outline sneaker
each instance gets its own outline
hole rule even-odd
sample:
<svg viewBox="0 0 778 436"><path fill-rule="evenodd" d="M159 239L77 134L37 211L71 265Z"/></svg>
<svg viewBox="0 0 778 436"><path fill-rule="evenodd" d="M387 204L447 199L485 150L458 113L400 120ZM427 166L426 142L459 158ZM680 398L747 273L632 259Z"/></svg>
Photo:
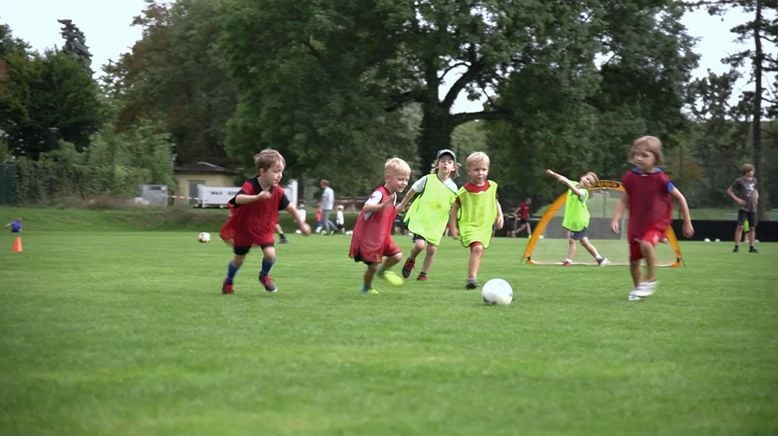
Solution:
<svg viewBox="0 0 778 436"><path fill-rule="evenodd" d="M415 260L411 260L410 257L405 263L403 267L402 268L402 275L404 278L408 278L414 268L415 264Z"/></svg>
<svg viewBox="0 0 778 436"><path fill-rule="evenodd" d="M643 298L649 297L655 292L657 285L657 281L650 282L640 282L637 288L630 293L638 297Z"/></svg>
<svg viewBox="0 0 778 436"><path fill-rule="evenodd" d="M402 286L404 283L404 279L392 271L379 271L377 275L388 283L393 286Z"/></svg>
<svg viewBox="0 0 778 436"><path fill-rule="evenodd" d="M417 280L418 281L427 281L428 279L427 274L423 272L422 272L418 275Z"/></svg>
<svg viewBox="0 0 778 436"><path fill-rule="evenodd" d="M281 244L287 244L289 241L285 238L281 238L279 242Z"/></svg>
<svg viewBox="0 0 778 436"><path fill-rule="evenodd" d="M642 300L642 298L634 294L635 290L632 290L628 295L628 301L633 302Z"/></svg>
<svg viewBox="0 0 778 436"><path fill-rule="evenodd" d="M755 247L751 246L749 249L749 253L758 253L758 251Z"/></svg>
<svg viewBox="0 0 778 436"><path fill-rule="evenodd" d="M735 245L732 251L733 252L738 252L739 250L739 246Z"/></svg>
<svg viewBox="0 0 778 436"><path fill-rule="evenodd" d="M259 279L260 283L262 284L266 291L272 293L277 291L278 289L274 282L273 282L271 277L269 274L264 276L260 276Z"/></svg>
<svg viewBox="0 0 778 436"><path fill-rule="evenodd" d="M223 283L222 288L222 294L227 295L231 295L234 293L233 288L233 284L229 283L225 280Z"/></svg>
<svg viewBox="0 0 778 436"><path fill-rule="evenodd" d="M476 289L478 286L478 284L474 278L469 278L466 283L465 288L471 290Z"/></svg>
<svg viewBox="0 0 778 436"><path fill-rule="evenodd" d="M598 266L603 266L607 265L611 263L609 259L604 257L597 259Z"/></svg>
<svg viewBox="0 0 778 436"><path fill-rule="evenodd" d="M380 294L376 289L371 287L372 288L364 288L360 290L361 295L378 295Z"/></svg>
<svg viewBox="0 0 778 436"><path fill-rule="evenodd" d="M562 263L561 265L565 267L569 266L571 265L571 261L567 260L566 258Z"/></svg>

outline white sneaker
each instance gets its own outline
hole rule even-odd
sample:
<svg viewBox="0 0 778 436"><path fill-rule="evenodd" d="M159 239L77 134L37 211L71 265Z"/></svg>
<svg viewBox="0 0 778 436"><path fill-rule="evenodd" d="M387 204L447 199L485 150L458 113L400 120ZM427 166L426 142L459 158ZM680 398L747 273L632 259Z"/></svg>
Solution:
<svg viewBox="0 0 778 436"><path fill-rule="evenodd" d="M655 292L657 285L657 281L650 282L640 282L637 288L630 293L638 297L643 298L651 296Z"/></svg>
<svg viewBox="0 0 778 436"><path fill-rule="evenodd" d="M604 257L601 258L597 260L598 264L598 266L604 266L610 264L611 262L608 258Z"/></svg>
<svg viewBox="0 0 778 436"><path fill-rule="evenodd" d="M641 301L642 299L642 298L634 294L635 290L632 290L628 295L628 301L632 302L637 301Z"/></svg>

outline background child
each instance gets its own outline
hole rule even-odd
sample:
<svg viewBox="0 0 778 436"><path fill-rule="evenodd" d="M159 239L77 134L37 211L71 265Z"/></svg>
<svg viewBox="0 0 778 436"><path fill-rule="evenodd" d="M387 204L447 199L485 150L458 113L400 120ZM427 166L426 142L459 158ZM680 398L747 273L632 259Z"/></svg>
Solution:
<svg viewBox="0 0 778 436"><path fill-rule="evenodd" d="M588 228L590 221L590 214L588 208L589 192L587 188L594 186L598 180L596 173L588 172L581 176L580 181L576 183L548 168L545 173L550 175L568 187L565 209L562 226L568 231L568 245L567 256L562 263L563 266L569 266L574 258L576 250L576 241L580 242L583 247L593 256L599 265L605 265L609 263L608 259L600 255L598 251L588 238Z"/></svg>
<svg viewBox="0 0 778 436"><path fill-rule="evenodd" d="M531 228L531 224L529 220L529 208L531 204L532 200L529 196L522 202L521 202L514 212L515 219L514 224L514 228L511 234L515 238L521 231L526 229L527 236L530 237L532 232Z"/></svg>
<svg viewBox="0 0 778 436"><path fill-rule="evenodd" d="M738 252L744 230L747 234L747 239L749 243L749 252L758 253L758 250L754 246L756 228L758 224L757 211L758 199L757 180L755 176L755 170L753 165L747 163L741 166L741 172L742 176L736 179L726 190L727 195L735 201L739 207L736 227L734 235L734 245L733 252Z"/></svg>
<svg viewBox="0 0 778 436"><path fill-rule="evenodd" d="M276 256L274 245L274 238L280 210L286 210L297 224L304 235L310 234L310 226L300 219L299 211L286 197L283 189L279 186L285 166L285 160L277 150L265 149L255 156L257 176L246 181L236 195L229 201L230 215L220 231L221 238L233 246L234 258L228 265L227 275L223 282L222 294L232 294L234 278L244 261L247 254L254 245L259 246L264 251L258 280L268 292L274 292L278 290L269 273L275 262Z"/></svg>
<svg viewBox="0 0 778 436"><path fill-rule="evenodd" d="M649 296L655 292L657 285L655 271L656 265L655 245L665 239L665 231L671 223L672 198L678 202L683 218L682 230L685 237L691 237L694 233L689 210L685 197L672 183L666 174L658 167L663 161L661 141L654 136L644 136L635 140L628 155L630 161L635 167L625 173L622 178L625 194L617 205L610 226L615 233L619 232L621 216L625 209L629 210L628 236L630 257L630 271L634 287L627 297L631 301L636 301ZM646 274L641 281L640 262L644 257L646 261Z"/></svg>
<svg viewBox="0 0 778 436"><path fill-rule="evenodd" d="M410 167L403 159L393 158L386 162L384 171L385 183L373 192L363 206L358 217L353 232L349 252L349 257L353 258L355 262L363 262L368 266L363 276L363 286L361 290L362 294L378 294L372 283L376 273L393 284L400 284L403 280L393 272L386 271L402 259L402 252L393 240L391 236L392 227L396 212L395 206L398 193L403 191L407 186L411 172Z"/></svg>
<svg viewBox="0 0 778 436"><path fill-rule="evenodd" d="M456 198L458 188L452 179L458 174L458 166L454 152L448 149L438 150L432 172L422 177L413 184L408 193L397 208L400 212L404 211L406 206L410 203L410 208L405 215L405 221L412 235L413 247L402 269L402 276L408 279L414 267L416 258L426 247L425 258L417 280L425 281L435 255L449 220L450 209Z"/></svg>
<svg viewBox="0 0 778 436"><path fill-rule="evenodd" d="M345 233L345 224L344 209L343 205L338 205L336 208L336 219L335 224L338 232L343 233Z"/></svg>
<svg viewBox="0 0 778 436"><path fill-rule="evenodd" d="M16 218L10 222L5 225L5 227L9 227L12 233L21 233L23 229L22 219L20 218Z"/></svg>
<svg viewBox="0 0 778 436"><path fill-rule="evenodd" d="M501 206L497 198L497 183L487 179L490 163L489 157L484 152L472 152L466 160L466 167L469 180L459 191L457 198L451 209L450 222L451 236L455 238L460 233L463 246L469 247L470 251L466 289L474 289L478 288L477 277L480 266L480 261L485 249L489 247L494 226L498 230L503 227L504 218Z"/></svg>

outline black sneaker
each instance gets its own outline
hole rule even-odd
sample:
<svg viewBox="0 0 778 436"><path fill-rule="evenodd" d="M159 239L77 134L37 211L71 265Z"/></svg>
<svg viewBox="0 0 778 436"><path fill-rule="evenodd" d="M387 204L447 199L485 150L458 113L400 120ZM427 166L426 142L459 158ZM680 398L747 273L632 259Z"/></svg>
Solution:
<svg viewBox="0 0 778 436"><path fill-rule="evenodd" d="M411 273L414 268L415 264L415 260L411 260L411 258L407 259L401 271L404 278L408 278L411 274Z"/></svg>
<svg viewBox="0 0 778 436"><path fill-rule="evenodd" d="M739 250L739 246L736 245L733 249L732 252L738 252Z"/></svg>
<svg viewBox="0 0 778 436"><path fill-rule="evenodd" d="M471 290L475 289L479 286L478 285L475 279L468 279L465 286L466 289Z"/></svg>
<svg viewBox="0 0 778 436"><path fill-rule="evenodd" d="M758 251L755 247L751 246L749 249L749 252L752 253L758 253Z"/></svg>

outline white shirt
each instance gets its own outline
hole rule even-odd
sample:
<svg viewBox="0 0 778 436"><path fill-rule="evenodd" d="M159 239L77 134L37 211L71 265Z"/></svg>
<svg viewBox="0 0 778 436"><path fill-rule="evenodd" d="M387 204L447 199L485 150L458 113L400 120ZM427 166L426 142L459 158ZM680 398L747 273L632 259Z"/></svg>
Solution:
<svg viewBox="0 0 778 436"><path fill-rule="evenodd" d="M332 188L328 187L323 189L322 198L322 210L330 210L334 209L334 192Z"/></svg>

